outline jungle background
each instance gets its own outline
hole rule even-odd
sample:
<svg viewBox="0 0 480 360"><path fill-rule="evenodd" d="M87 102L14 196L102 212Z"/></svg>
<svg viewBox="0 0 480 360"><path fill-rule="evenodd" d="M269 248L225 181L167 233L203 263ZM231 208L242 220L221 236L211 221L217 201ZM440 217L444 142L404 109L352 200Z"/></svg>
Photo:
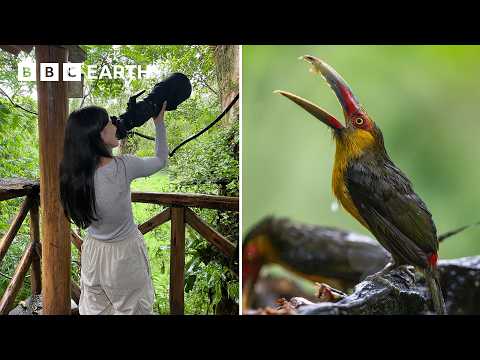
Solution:
<svg viewBox="0 0 480 360"><path fill-rule="evenodd" d="M313 102L325 109L344 124L344 116L340 105L333 92L322 78L309 72L309 64L297 58L306 54L319 57L336 69L351 87L354 93L383 132L387 150L393 160L407 175L433 215L439 234L480 220L480 193L478 189L480 150L479 142L480 124L478 109L480 90L479 46L243 46L243 80L242 208L242 233L246 234L249 229L267 215L284 216L299 222L327 226L333 226L371 236L364 228L337 204L331 189L331 177L335 148L330 132L325 125L287 99L272 92L277 89L292 92ZM444 259L455 258L480 254L479 227L457 234L441 244L439 256ZM293 275L275 265L262 268L262 276L281 276L300 282L307 292L313 293L313 284Z"/></svg>
<svg viewBox="0 0 480 360"><path fill-rule="evenodd" d="M87 65L107 66L118 65L155 65L162 70L158 79L84 79L84 98L69 99L69 111L92 104L105 107L110 115L119 115L125 111L129 96L147 89L144 97L163 76L175 71L182 72L190 78L193 90L190 98L179 106L178 110L165 113L169 150L199 131L216 118L238 92L239 78L239 46L105 45L81 45L87 56L83 66L85 75ZM199 193L239 197L239 108L238 103L219 123L201 136L183 147L170 159L168 167L150 177L133 180L131 191ZM0 49L0 178L23 177L34 180L39 178L38 139L36 82L18 82L17 77L17 64L24 60L34 61L34 52L14 56ZM187 226L186 236L185 283L185 314L238 314L239 283L238 278L238 259L229 260ZM155 294L154 311L159 314L169 314L169 269L170 221L145 235L152 271ZM29 217L27 217L6 256L0 265L0 293L4 292L29 239ZM206 209L192 209L237 246L239 235L239 214ZM114 150L114 155L129 153L139 156L154 156L154 141L133 135ZM22 198L0 202L0 238L5 233L19 208ZM161 211L161 207L156 205L133 203L134 220L139 225ZM75 281L79 280L79 253L72 245L72 275ZM154 137L154 124L150 120L135 131ZM31 295L28 275L17 298L17 302ZM73 227L83 237L86 231Z"/></svg>

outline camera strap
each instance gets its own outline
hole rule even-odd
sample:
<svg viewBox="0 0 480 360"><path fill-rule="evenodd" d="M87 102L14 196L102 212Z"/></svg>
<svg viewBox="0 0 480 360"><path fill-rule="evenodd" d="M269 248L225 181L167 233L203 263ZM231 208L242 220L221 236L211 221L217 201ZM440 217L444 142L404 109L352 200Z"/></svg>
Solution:
<svg viewBox="0 0 480 360"><path fill-rule="evenodd" d="M223 118L226 114L238 100L239 99L239 95L238 93L235 97L219 116L202 130L190 137L185 140L178 145L170 152L169 157L172 157L178 149L201 135L213 126Z"/></svg>

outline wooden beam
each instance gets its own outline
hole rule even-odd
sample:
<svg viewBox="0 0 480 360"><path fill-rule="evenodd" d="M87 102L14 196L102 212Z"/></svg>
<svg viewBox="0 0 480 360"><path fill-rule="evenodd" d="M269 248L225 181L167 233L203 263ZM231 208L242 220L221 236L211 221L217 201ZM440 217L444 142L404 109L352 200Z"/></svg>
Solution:
<svg viewBox="0 0 480 360"><path fill-rule="evenodd" d="M7 52L8 52L16 56L20 53L21 50L19 49L14 45L1 45L0 48Z"/></svg>
<svg viewBox="0 0 480 360"><path fill-rule="evenodd" d="M67 94L68 98L83 98L84 94L83 92L84 86L84 76L85 75L81 74L81 80L79 81L72 81L68 82L67 89Z"/></svg>
<svg viewBox="0 0 480 360"><path fill-rule="evenodd" d="M20 290L26 273L32 261L32 257L35 245L31 241L27 247L23 255L18 264L14 274L3 296L0 300L0 315L8 314L19 290Z"/></svg>
<svg viewBox="0 0 480 360"><path fill-rule="evenodd" d="M216 247L225 255L229 258L235 254L235 245L233 244L221 234L211 227L199 217L191 210L187 208L185 211L185 218L187 223L191 226L202 236Z"/></svg>
<svg viewBox="0 0 480 360"><path fill-rule="evenodd" d="M32 45L15 45L17 48L27 53L27 54L30 53L34 46Z"/></svg>
<svg viewBox="0 0 480 360"><path fill-rule="evenodd" d="M0 45L0 48L16 56L22 51L28 53L32 50L33 46L34 45Z"/></svg>
<svg viewBox="0 0 480 360"><path fill-rule="evenodd" d="M81 63L85 61L86 57L86 53L80 46L76 45L61 45L64 47L68 49L68 61L74 63Z"/></svg>
<svg viewBox="0 0 480 360"><path fill-rule="evenodd" d="M239 197L232 197L211 195L199 194L177 193L162 193L140 192L132 192L132 202L151 203L170 206L207 208L232 211L239 211Z"/></svg>
<svg viewBox="0 0 480 360"><path fill-rule="evenodd" d="M37 295L41 293L41 245L40 240L39 217L39 198L37 197L32 201L32 206L30 210L30 237L34 247L33 252L32 258L31 273L31 291L32 295Z"/></svg>
<svg viewBox="0 0 480 360"><path fill-rule="evenodd" d="M83 243L83 241L81 237L73 230L71 230L71 240L72 242L81 254L81 247Z"/></svg>
<svg viewBox="0 0 480 360"><path fill-rule="evenodd" d="M142 224L138 226L138 228L142 234L145 234L157 227L170 220L171 218L171 212L170 208L164 209L161 213L156 215Z"/></svg>
<svg viewBox="0 0 480 360"><path fill-rule="evenodd" d="M35 47L37 74L37 84L39 123L40 188L42 227L41 231L42 239L42 276L43 314L70 314L71 310L70 293L71 289L70 282L71 251L70 244L70 225L64 214L60 199L60 193L58 171L63 152L64 132L68 110L67 87L63 80L63 68L59 65L59 81L40 81L40 63L67 63L67 51L64 47L43 45Z"/></svg>
<svg viewBox="0 0 480 360"><path fill-rule="evenodd" d="M81 293L81 290L79 286L73 281L71 281L71 296L74 302L75 302L78 306Z"/></svg>
<svg viewBox="0 0 480 360"><path fill-rule="evenodd" d="M62 45L68 49L68 61L72 63L83 63L86 58L86 52L81 48L77 45ZM74 81L68 82L68 88L67 90L68 98L83 98L84 94L84 76L85 75L81 74L81 81Z"/></svg>
<svg viewBox="0 0 480 360"><path fill-rule="evenodd" d="M0 179L0 201L8 200L14 198L22 197L22 196L38 194L39 190L39 183L40 182L22 178L8 178L4 179Z"/></svg>
<svg viewBox="0 0 480 360"><path fill-rule="evenodd" d="M12 222L8 230L5 234L0 241L0 263L1 263L7 251L16 235L22 224L31 206L32 198L27 196L24 200L19 211L15 218Z"/></svg>
<svg viewBox="0 0 480 360"><path fill-rule="evenodd" d="M184 208L171 208L171 237L170 260L170 289L169 293L170 307L170 314L177 315L184 315L184 278L185 256L185 225Z"/></svg>
<svg viewBox="0 0 480 360"><path fill-rule="evenodd" d="M14 55L17 56L21 50L17 48L13 45L0 45L0 47L1 49Z"/></svg>

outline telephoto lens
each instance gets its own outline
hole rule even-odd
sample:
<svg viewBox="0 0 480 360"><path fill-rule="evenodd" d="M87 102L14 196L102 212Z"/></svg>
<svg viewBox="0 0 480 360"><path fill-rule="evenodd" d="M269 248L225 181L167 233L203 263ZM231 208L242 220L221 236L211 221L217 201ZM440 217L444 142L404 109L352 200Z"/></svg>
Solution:
<svg viewBox="0 0 480 360"><path fill-rule="evenodd" d="M119 140L125 138L127 134L132 128L141 126L149 119L158 115L162 108L164 101L167 101L166 111L176 110L181 103L190 97L192 89L191 84L187 76L178 72L171 74L164 80L156 84L151 92L142 100L137 103L136 99L145 92L145 91L130 97L127 107L127 111L118 117L112 116L112 122L117 128L116 136Z"/></svg>

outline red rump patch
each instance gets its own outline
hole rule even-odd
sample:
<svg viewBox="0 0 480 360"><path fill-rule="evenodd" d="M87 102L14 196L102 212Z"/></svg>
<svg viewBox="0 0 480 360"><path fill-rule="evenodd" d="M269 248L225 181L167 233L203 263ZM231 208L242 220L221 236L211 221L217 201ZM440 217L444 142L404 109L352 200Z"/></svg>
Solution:
<svg viewBox="0 0 480 360"><path fill-rule="evenodd" d="M242 278L244 283L246 283L247 279L251 278L253 282L256 282L260 269L262 265L261 259L259 251L257 246L253 243L247 245L243 251L243 266Z"/></svg>
<svg viewBox="0 0 480 360"><path fill-rule="evenodd" d="M428 257L428 261L429 263L432 267L435 267L437 263L438 257L437 253L433 253Z"/></svg>

